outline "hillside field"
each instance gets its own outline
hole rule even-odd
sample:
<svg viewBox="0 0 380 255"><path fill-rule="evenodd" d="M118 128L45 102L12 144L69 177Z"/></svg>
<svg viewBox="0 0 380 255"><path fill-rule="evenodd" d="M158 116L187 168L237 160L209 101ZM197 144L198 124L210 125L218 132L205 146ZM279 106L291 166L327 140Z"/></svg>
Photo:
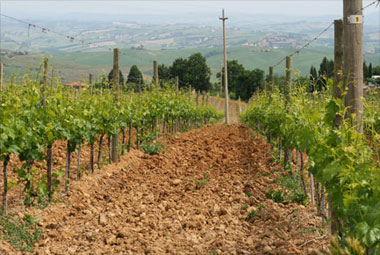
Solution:
<svg viewBox="0 0 380 255"><path fill-rule="evenodd" d="M54 66L54 74L63 77L65 82L87 79L89 72L97 76L108 73L112 67L112 61L113 53L110 51L103 52L82 52L60 53L35 53L25 56L18 56L11 58L1 57L5 64L5 77L6 79L15 74L23 74L27 70L34 72L38 70L40 64L44 57L48 57L50 66ZM220 69L223 59L223 53L222 48L194 48L190 49L160 50L143 50L121 49L120 63L123 74L126 77L132 64L136 64L143 73L146 80L150 80L152 75L152 64L153 60L166 65L170 65L174 59L182 57L187 57L196 52L200 52L207 58L207 62L211 69L212 73L212 81L217 82L216 74ZM278 62L281 58L292 53L295 49L287 48L275 49L270 52L265 52L262 48L238 46L240 47L228 47L228 60L237 60L248 69L259 68L267 72L269 66L273 65ZM293 64L294 70L300 72L301 75L308 75L311 65L318 66L325 55L332 59L333 49L326 47L314 47L316 48L305 49L302 54L293 57ZM372 62L375 65L380 65L380 59L379 54L375 55L365 55L365 59L368 63ZM285 67L283 63L275 68L275 74L283 75Z"/></svg>

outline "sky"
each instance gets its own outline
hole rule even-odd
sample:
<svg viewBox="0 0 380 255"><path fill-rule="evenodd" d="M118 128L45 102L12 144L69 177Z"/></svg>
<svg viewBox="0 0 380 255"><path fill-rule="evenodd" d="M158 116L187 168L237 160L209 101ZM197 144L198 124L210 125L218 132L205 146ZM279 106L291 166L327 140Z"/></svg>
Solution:
<svg viewBox="0 0 380 255"><path fill-rule="evenodd" d="M43 1L27 0L22 1L6 0L1 0L1 13L26 18L35 16L48 15L58 18L63 18L71 13L92 14L125 15L136 15L140 14L151 15L171 15L175 16L186 15L193 15L202 14L219 15L221 9L225 7L227 15L252 14L288 15L293 16L310 16L333 15L337 17L342 16L343 0L331 0L327 1L317 0L307 0L309 1L297 0L289 1L283 0L271 1L273 0L260 1L256 0L236 1L227 0L223 1L209 1L179 0L165 1L154 0L148 1L144 0L136 1L67 1L51 1L47 0ZM378 12L379 8L372 6L366 13ZM364 6L372 1L363 1Z"/></svg>

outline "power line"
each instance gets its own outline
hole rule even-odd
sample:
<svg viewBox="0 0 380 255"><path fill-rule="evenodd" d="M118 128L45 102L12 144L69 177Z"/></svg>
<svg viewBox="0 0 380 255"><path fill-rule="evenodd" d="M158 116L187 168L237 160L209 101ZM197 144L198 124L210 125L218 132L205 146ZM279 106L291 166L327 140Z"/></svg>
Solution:
<svg viewBox="0 0 380 255"><path fill-rule="evenodd" d="M79 39L73 36L64 34L58 31L53 30L49 28L43 27L39 25L35 24L13 17L3 14L0 13L0 15L4 17L12 20L21 23L28 25L28 37L29 35L30 28L39 28L44 33L49 33L47 32L53 33L60 36L64 37L72 42L75 41L77 41L83 45L88 47L91 48L95 46L100 47L107 47L107 45L102 46L95 43L87 42L81 39ZM110 47L109 50L112 50Z"/></svg>
<svg viewBox="0 0 380 255"><path fill-rule="evenodd" d="M318 35L314 37L301 47L289 55L287 56L293 56L298 54L303 50L308 47L312 43L318 39L331 28L334 24L334 22L331 22L326 28L321 31ZM378 4L377 7L380 3L380 0L376 0L367 5L354 12L354 14L356 14L373 5ZM279 65L284 61L286 60L286 56L281 59L275 64L271 67L275 67Z"/></svg>

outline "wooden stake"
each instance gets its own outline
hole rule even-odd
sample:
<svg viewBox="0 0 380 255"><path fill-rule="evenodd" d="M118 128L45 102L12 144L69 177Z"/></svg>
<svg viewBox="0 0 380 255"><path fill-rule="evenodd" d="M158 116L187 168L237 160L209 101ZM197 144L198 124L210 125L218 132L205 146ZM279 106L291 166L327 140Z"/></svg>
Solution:
<svg viewBox="0 0 380 255"><path fill-rule="evenodd" d="M90 93L92 96L93 92L93 86L92 82L93 78L92 74L89 74L89 79Z"/></svg>
<svg viewBox="0 0 380 255"><path fill-rule="evenodd" d="M179 77L177 76L176 75L175 80L176 92L176 96L178 96L179 92Z"/></svg>
<svg viewBox="0 0 380 255"><path fill-rule="evenodd" d="M48 58L44 58L44 68L43 83L43 87L42 85L41 90L42 104L44 108L46 105L46 101L45 92L47 84L47 78L48 62Z"/></svg>
<svg viewBox="0 0 380 255"><path fill-rule="evenodd" d="M0 63L0 92L3 92L4 91L3 84L3 63Z"/></svg>
<svg viewBox="0 0 380 255"><path fill-rule="evenodd" d="M290 99L291 84L292 78L292 60L290 56L287 56L286 59L286 80L285 91L286 103L289 103Z"/></svg>
<svg viewBox="0 0 380 255"><path fill-rule="evenodd" d="M118 48L114 48L113 65L113 83L115 90L115 100L117 103L119 95L120 91L119 76L119 60L120 52ZM112 162L114 163L118 163L119 158L118 151L118 132L117 130L116 134L113 134L112 139Z"/></svg>
<svg viewBox="0 0 380 255"><path fill-rule="evenodd" d="M271 67L273 66L269 67L269 84L270 90L274 91L272 90L274 90L274 82L273 71L273 67Z"/></svg>
<svg viewBox="0 0 380 255"><path fill-rule="evenodd" d="M292 57L288 56L286 58L286 75L285 94L285 102L286 108L289 103L290 101L290 93L291 85L292 73L291 58ZM289 160L289 152L288 148L284 148L284 167L285 169L287 165Z"/></svg>
<svg viewBox="0 0 380 255"><path fill-rule="evenodd" d="M343 78L344 60L344 44L343 46L344 32L343 34L344 29L343 20L335 20L334 23L334 87L333 96L336 98L343 98L343 93L345 90L345 86ZM339 231L339 224L338 213L335 207L334 209L333 207L331 199L328 204L328 208L329 208L328 212L330 220L329 223L329 233L332 235L336 235ZM334 125L338 128L341 124L343 116L337 114L334 120Z"/></svg>
<svg viewBox="0 0 380 255"><path fill-rule="evenodd" d="M343 80L343 70L344 66L343 61L344 61L343 50L343 21L341 20L335 20L334 23L334 89L333 94L335 98L343 98L344 86L344 84L342 84ZM340 126L343 117L337 114L334 121L335 126Z"/></svg>
<svg viewBox="0 0 380 255"><path fill-rule="evenodd" d="M156 60L154 60L153 63L153 69L154 73L153 80L154 78L154 83L157 89L159 88L159 84L158 69L158 64Z"/></svg>

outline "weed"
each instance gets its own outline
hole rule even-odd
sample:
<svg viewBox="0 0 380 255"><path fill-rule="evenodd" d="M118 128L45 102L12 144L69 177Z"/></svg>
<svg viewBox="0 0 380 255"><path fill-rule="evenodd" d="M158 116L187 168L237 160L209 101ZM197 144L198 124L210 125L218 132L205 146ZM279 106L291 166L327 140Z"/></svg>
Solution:
<svg viewBox="0 0 380 255"><path fill-rule="evenodd" d="M244 193L249 197L253 196L252 195L252 194L253 193L249 192Z"/></svg>
<svg viewBox="0 0 380 255"><path fill-rule="evenodd" d="M196 189L200 189L201 188L209 183L209 177L208 173L204 173L203 176L203 180L202 178L201 180L195 179Z"/></svg>
<svg viewBox="0 0 380 255"><path fill-rule="evenodd" d="M248 215L246 219L246 221L250 221L256 216L256 212L253 208L250 213Z"/></svg>
<svg viewBox="0 0 380 255"><path fill-rule="evenodd" d="M285 201L285 195L283 191L279 190L275 191L271 189L269 190L268 191L266 195L268 199L269 198L273 200L274 202L279 203L284 203Z"/></svg>
<svg viewBox="0 0 380 255"><path fill-rule="evenodd" d="M1 233L2 233L1 237L7 240L14 248L23 252L33 252L34 248L34 244L40 239L42 235L42 231L36 226L40 219L37 217L33 217L27 214L21 219L13 214L8 215L0 218Z"/></svg>
<svg viewBox="0 0 380 255"><path fill-rule="evenodd" d="M308 198L300 186L299 182L297 181L297 177L294 175L288 174L290 175L280 177L279 181L282 187L287 189L290 191L290 195L287 197L293 202L295 202L300 204L304 204L307 202Z"/></svg>
<svg viewBox="0 0 380 255"><path fill-rule="evenodd" d="M305 205L308 199L308 197L303 191L301 188L298 188L292 192L289 196L289 199L293 202L295 202L299 204L303 204Z"/></svg>
<svg viewBox="0 0 380 255"><path fill-rule="evenodd" d="M246 219L246 221L251 221L255 216L259 216L261 215L261 211L263 207L263 204L259 204L257 211L256 212L253 208L251 211L248 215ZM248 206L247 207L248 209Z"/></svg>
<svg viewBox="0 0 380 255"><path fill-rule="evenodd" d="M247 210L248 209L248 205L244 204L246 205L242 205L241 208L243 210Z"/></svg>
<svg viewBox="0 0 380 255"><path fill-rule="evenodd" d="M153 143L148 142L144 142L141 146L142 151L147 154L151 155L155 155L160 153L160 152L163 147L163 145L162 144L157 142Z"/></svg>

